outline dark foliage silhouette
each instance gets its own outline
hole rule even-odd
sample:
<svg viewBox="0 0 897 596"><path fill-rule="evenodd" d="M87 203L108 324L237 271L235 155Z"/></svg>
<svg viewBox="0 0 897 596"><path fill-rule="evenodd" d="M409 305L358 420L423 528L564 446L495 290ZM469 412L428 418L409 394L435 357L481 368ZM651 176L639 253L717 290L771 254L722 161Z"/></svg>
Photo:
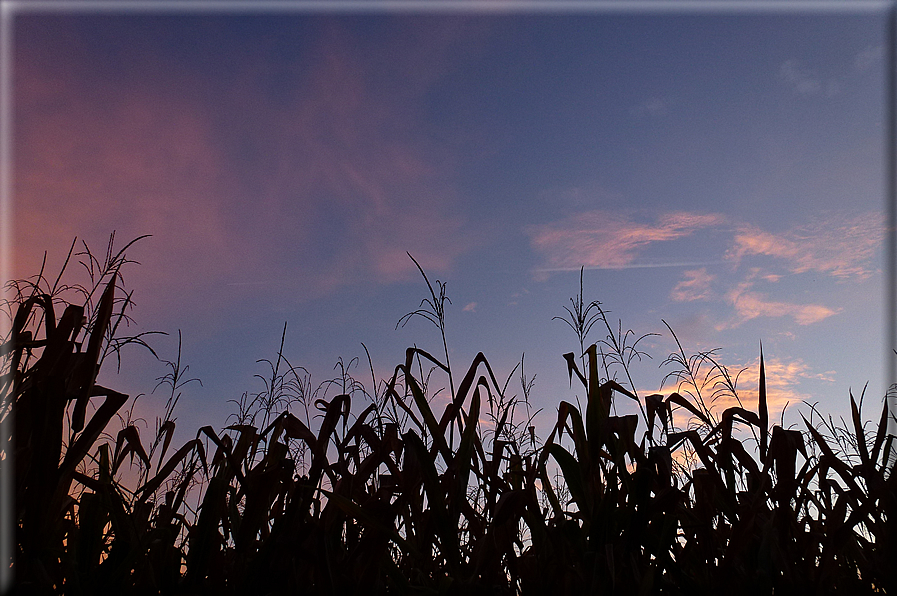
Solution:
<svg viewBox="0 0 897 596"><path fill-rule="evenodd" d="M419 315L441 331L443 360L418 347L409 348L389 378L367 387L354 376L359 361L338 362L336 377L315 385L308 372L289 363L280 347L259 392L242 394L230 425L219 432L206 425L181 447L172 446L175 406L188 379L179 355L160 382L171 394L147 447L127 407L132 398L95 383L101 364L128 343L149 347L142 336L123 337L131 295L123 290L124 249L114 253L111 240L103 263L86 249L80 254L93 286L50 285L44 275L11 284L16 298L6 306L12 325L2 344L2 418L15 421L12 442L2 445L2 466L15 464L16 594L477 594L896 593L894 437L887 434L888 409L870 426L852 394L850 423L806 420L802 429L770 425L762 351L756 412L741 406L713 408L720 391L740 401L734 380L712 351L688 357L681 347L665 361L674 366L675 391L641 397L635 391L628 364L644 356L632 331L615 331L597 300L586 304L581 291L567 311L581 351L563 355L570 378L585 395L585 405L560 400L555 423L543 441L536 435L529 397L533 386L519 365L520 398L508 389L517 369L501 384L482 352L464 370L451 368L445 336L445 284L423 277L430 295L398 324ZM599 320L609 335L590 345L585 338ZM615 399L636 405L638 414L616 415Z"/></svg>

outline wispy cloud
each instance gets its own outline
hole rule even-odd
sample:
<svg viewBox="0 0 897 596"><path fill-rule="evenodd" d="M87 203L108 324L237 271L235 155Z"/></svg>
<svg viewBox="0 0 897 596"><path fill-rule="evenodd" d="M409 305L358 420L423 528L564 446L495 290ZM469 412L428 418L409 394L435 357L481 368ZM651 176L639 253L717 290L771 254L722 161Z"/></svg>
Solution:
<svg viewBox="0 0 897 596"><path fill-rule="evenodd" d="M800 383L804 381L819 381L831 383L835 380L832 372L815 372L802 358L792 359L781 358L767 354L764 358L768 403L771 414L780 413L786 406L793 407L811 398L811 394L800 391ZM759 357L746 365L748 369L743 376L740 395L748 407L754 408L758 407L759 367Z"/></svg>
<svg viewBox="0 0 897 596"><path fill-rule="evenodd" d="M764 359L768 407L771 419L780 416L785 407L795 407L812 397L809 393L800 390L800 384L805 381L821 381L829 383L835 381L831 373L815 373L803 359L787 359L765 354ZM759 368L759 356L742 367L746 369L739 378L738 393L743 405L754 412L758 409ZM723 408L738 405L734 399L727 399L716 405Z"/></svg>
<svg viewBox="0 0 897 596"><path fill-rule="evenodd" d="M779 77L790 87L798 93L806 95L814 94L820 91L821 87L821 83L819 79L815 77L814 73L808 69L804 68L797 59L790 59L780 64L779 71Z"/></svg>
<svg viewBox="0 0 897 596"><path fill-rule="evenodd" d="M828 274L840 279L869 277L873 272L870 262L883 239L883 214L871 212L855 216L829 214L807 225L782 234L773 234L751 225L740 226L735 234L732 248L726 253L726 258L738 263L747 255L764 255L784 260L791 274L815 271Z"/></svg>
<svg viewBox="0 0 897 596"><path fill-rule="evenodd" d="M813 324L839 314L843 310L815 301L805 303L775 298L757 288L760 283L775 284L786 276L811 272L839 281L850 279L865 280L878 271L873 259L883 240L883 214L876 212L849 214L838 212L823 213L808 223L775 234L752 224L737 224L722 261L707 260L700 263L690 263L674 259L645 261L639 258L649 245L687 237L700 230L733 226L723 215L680 212L662 214L646 221L630 214L593 210L569 216L562 220L528 228L531 245L541 260L534 272L539 279L554 271L577 270L581 267L596 269L615 269L670 266L692 266L670 290L669 296L674 302L721 301L732 309L728 318L714 325L717 330L730 329L757 318L787 318L802 326ZM732 263L735 276L710 274L707 265L722 262ZM758 257L772 257L772 264L758 261Z"/></svg>
<svg viewBox="0 0 897 596"><path fill-rule="evenodd" d="M204 283L248 262L252 250L237 250L232 220L226 213L233 183L203 107L181 96L171 88L155 88L132 94L120 81L100 80L73 55L62 66L28 59L28 51L22 51L23 63L17 66L16 100L18 104L16 146L16 274L33 274L35 261L45 249L52 258L62 259L75 235L95 249L102 249L109 234L115 230L119 246L141 234L153 234L129 252L143 264L136 273L152 281L141 294L156 304L165 287L192 287L201 292ZM172 73L173 82L188 84Z"/></svg>
<svg viewBox="0 0 897 596"><path fill-rule="evenodd" d="M139 270L161 294L173 287L187 287L215 298L209 287L228 287L238 292L248 270L252 279L279 279L296 297L325 294L353 280L393 282L416 274L407 250L428 270L444 271L473 246L448 170L453 160L449 149L436 146L412 124L425 116L416 110L429 85L449 68L455 47L479 33L466 31L461 19L419 31L414 52L396 46L388 49L390 60L369 56L349 32L333 24L317 31L304 55L272 57L265 42L245 51L237 46L220 48L231 67L225 77L197 71L188 62L166 69L166 55L151 32L145 44L131 44L120 61L131 66L121 73L93 54L100 45L72 41L89 37L64 25L48 31L27 31L18 36L16 74L16 238L18 270L28 274L44 249L63 257L74 234L100 245L113 228L122 240L147 232L155 236L143 245L154 254ZM370 83L381 77L403 81L394 94ZM59 40L71 42L65 62L53 59ZM108 27L102 35L127 36L128 30Z"/></svg>
<svg viewBox="0 0 897 596"><path fill-rule="evenodd" d="M260 225L270 225L281 232L271 250L282 251L286 240L298 239L297 249L312 252L321 272L338 284L356 278L390 282L413 275L416 269L405 253L410 252L427 270L449 270L457 256L473 248L474 242L467 230L465 215L457 207L459 196L448 181L453 157L446 146L437 146L415 131L421 129L419 103L433 82L449 68L446 57L461 40L478 36L455 23L432 27L413 53L402 47L390 47L389 57L368 55L352 33L336 23L330 23L320 31L306 81L285 86L286 102L257 94L258 85L246 84L235 85L234 105L263 101L260 118L234 133L270 145L243 173L257 180L270 207L257 215ZM371 82L382 79L404 81L400 88L386 90ZM421 69L420 54L426 55L429 67ZM275 156L273 163L266 162L269 155Z"/></svg>
<svg viewBox="0 0 897 596"><path fill-rule="evenodd" d="M796 93L803 95L815 95L823 92L829 96L837 94L841 87L836 79L829 79L825 82L812 70L806 67L798 60L792 58L781 63L778 72L779 78Z"/></svg>
<svg viewBox="0 0 897 596"><path fill-rule="evenodd" d="M856 54L854 62L855 69L862 72L868 70L881 63L884 57L884 44L872 45L868 46Z"/></svg>
<svg viewBox="0 0 897 596"><path fill-rule="evenodd" d="M477 304L476 302L470 302L463 307L462 311L465 312L476 312Z"/></svg>
<svg viewBox="0 0 897 596"><path fill-rule="evenodd" d="M620 269L632 266L641 250L651 244L683 238L700 229L722 224L725 220L721 215L684 212L674 212L661 215L654 222L641 222L621 213L594 210L569 216L561 221L530 227L527 231L530 235L532 247L541 255L542 270L591 268L606 269Z"/></svg>
<svg viewBox="0 0 897 596"><path fill-rule="evenodd" d="M670 296L674 301L683 302L702 300L707 300L711 295L710 286L714 276L707 273L706 267L695 270L689 270L684 272L685 279L679 282L673 289Z"/></svg>
<svg viewBox="0 0 897 596"><path fill-rule="evenodd" d="M753 283L749 281L740 284L726 294L726 300L733 306L735 313L735 319L727 323L720 324L716 329L720 330L736 327L745 322L760 317L790 317L800 325L806 325L814 323L839 313L840 309L835 310L819 304L800 304L768 300L765 294L751 290Z"/></svg>
<svg viewBox="0 0 897 596"><path fill-rule="evenodd" d="M772 421L781 416L786 407L790 408L810 399L812 395L800 389L802 382L811 381L834 382L833 372L816 373L802 358L791 359L783 358L766 353L764 359L768 410ZM721 381L722 377L711 375L700 391L706 403L719 416L729 407L743 407L757 413L759 405L759 365L760 359L759 355L748 362L719 362L734 383L737 397L716 381ZM684 408L678 408L674 415L674 423L684 427L692 416ZM672 386L660 391L664 396L675 390L694 395L690 387L686 384L678 387Z"/></svg>
<svg viewBox="0 0 897 596"><path fill-rule="evenodd" d="M666 115L669 111L668 102L661 98L657 97L652 97L638 104L631 109L631 113L636 116L641 116L658 117Z"/></svg>

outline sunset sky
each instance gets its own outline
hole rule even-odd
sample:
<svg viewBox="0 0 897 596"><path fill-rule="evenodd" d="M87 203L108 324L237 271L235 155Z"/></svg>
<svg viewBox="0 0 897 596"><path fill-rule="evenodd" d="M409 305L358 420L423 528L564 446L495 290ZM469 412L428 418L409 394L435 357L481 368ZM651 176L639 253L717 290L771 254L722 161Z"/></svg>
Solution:
<svg viewBox="0 0 897 596"><path fill-rule="evenodd" d="M428 294L408 251L434 280L448 283L447 340L453 365L462 373L480 350L503 381L524 353L541 435L547 435L559 400L574 400L562 354L579 349L575 335L560 320L584 269L585 298L601 301L613 325L651 336L638 345L653 357L635 368L636 387L642 395L658 391L669 366L659 366L676 345L661 320L668 321L688 353L719 347L719 361L739 371L747 405L755 406L759 345L762 340L775 418L789 400L787 421L799 422L800 401L818 402L823 413L846 414L850 388L858 395L868 380L866 418L876 418L885 389L884 235L885 183L885 3L828 10L695 9L577 10L554 13L508 2L504 10L320 12L295 6L277 11L56 11L25 4L13 19L13 274L17 279L37 273L44 250L54 278L75 236L101 255L113 229L117 246L148 233L128 254L142 263L123 272L135 300L133 333L155 329L170 333L150 340L162 358L174 359L181 329L184 361L203 383L187 385L177 415L184 437L206 423L221 428L242 392L262 391L260 358L274 358L286 321L285 355L319 382L331 377L338 358L362 357L355 374L370 383L362 341L370 351L377 378L387 378L413 343L436 354L443 348L437 330L422 319L394 328ZM150 418L166 396L150 393L167 368L137 347L124 351L121 374L105 370L100 382L140 398L140 412ZM607 330L595 325L590 340L603 340Z"/></svg>

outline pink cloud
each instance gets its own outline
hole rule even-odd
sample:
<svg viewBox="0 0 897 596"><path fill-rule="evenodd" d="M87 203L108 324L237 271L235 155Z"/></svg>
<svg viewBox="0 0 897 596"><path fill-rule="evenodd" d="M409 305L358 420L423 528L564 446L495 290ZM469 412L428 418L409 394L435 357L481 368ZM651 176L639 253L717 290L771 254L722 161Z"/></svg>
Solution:
<svg viewBox="0 0 897 596"><path fill-rule="evenodd" d="M750 290L752 283L748 281L740 284L726 294L726 298L735 308L736 319L732 322L719 325L718 330L735 327L747 321L760 317L792 317L799 325L806 325L814 323L839 313L841 309L834 310L819 304L799 304L766 300L765 295Z"/></svg>
<svg viewBox="0 0 897 596"><path fill-rule="evenodd" d="M16 97L15 276L33 274L45 249L61 260L75 235L101 249L113 228L122 242L146 232L154 236L131 252L144 264L134 272L150 286L139 293L152 303L180 287L209 301L224 300L220 290L257 292L259 286L287 286L296 295L321 295L353 281L393 281L417 274L407 250L428 270L445 271L476 242L464 229L466 219L458 207L459 197L449 181L452 157L415 132L419 98L447 67L449 53L480 34L467 32L462 22L451 21L419 32L419 53L406 46L391 48L394 61L368 56L350 34L334 25L324 29L313 45L312 53L291 64L293 80L278 81L263 47L233 54L227 81L185 67L159 74L155 56L139 54L132 71L153 73L148 81L133 73L124 81L96 69L90 53L76 35L59 36L70 50L64 62L47 57L41 43L17 36ZM373 84L381 76L404 82L392 92ZM425 76L420 74L418 60L429 60ZM375 64L387 64L391 72L371 71ZM283 85L279 95L264 91L274 85Z"/></svg>
<svg viewBox="0 0 897 596"><path fill-rule="evenodd" d="M172 286L202 286L202 282L245 264L249 251L237 250L224 213L223 193L230 184L208 122L201 108L162 90L135 95L109 82L102 84L79 79L67 69L25 62L17 69L16 112L15 254L14 275L20 277L34 274L44 251L60 265L74 237L83 239L102 256L109 233L116 229L118 247L141 234L153 234L154 238L145 240L129 253L143 263L131 273L149 282L141 285L141 296L157 298Z"/></svg>
<svg viewBox="0 0 897 596"><path fill-rule="evenodd" d="M653 223L638 222L622 214L596 210L572 215L560 221L531 227L529 231L533 248L540 253L547 269L576 269L580 267L618 269L631 265L641 250L651 244L683 238L701 229L722 224L724 220L722 215L679 212L663 214Z"/></svg>
<svg viewBox="0 0 897 596"><path fill-rule="evenodd" d="M702 268L697 270L689 270L684 272L685 279L681 281L675 286L671 292L671 298L675 301L682 302L687 301L706 300L711 296L710 285L715 276L708 274L706 268Z"/></svg>
<svg viewBox="0 0 897 596"><path fill-rule="evenodd" d="M771 424L775 424L786 407L793 407L811 398L811 395L801 390L801 383L808 380L828 382L835 382L832 373L816 373L801 359L786 359L765 353L764 362L766 381L767 405ZM759 353L757 357L748 362L723 364L731 379L735 380L737 397L729 390L716 383L717 378L707 377L700 390L706 404L719 418L725 409L738 406L758 413L759 403ZM674 414L674 423L680 427L685 427L693 416L686 410L680 407ZM692 388L685 386L671 387L660 391L664 396L675 390L684 391Z"/></svg>
<svg viewBox="0 0 897 596"><path fill-rule="evenodd" d="M760 255L769 256L786 261L792 274L813 271L829 274L839 279L846 279L851 277L868 278L873 272L869 263L883 240L883 214L873 212L854 216L839 214L827 214L824 219L820 218L807 225L782 234L772 234L750 225L742 225L737 231L733 240L734 244L725 257L738 263L747 256Z"/></svg>
<svg viewBox="0 0 897 596"><path fill-rule="evenodd" d="M412 52L408 47L392 48L391 59L365 55L349 33L333 22L324 28L309 61L308 82L291 90L288 101L268 104L253 91L254 72L245 72L246 82L233 85L234 103L263 102L248 118L242 134L254 135L257 129L273 129L265 155L271 156L270 175L259 181L270 209L254 217L289 237L297 226L304 232L300 244L332 243L332 250L313 249L325 268L344 280L360 277L388 282L413 276L417 269L405 253L410 252L426 269L449 270L457 257L471 249L475 241L465 230L466 219L457 207L459 196L447 180L453 157L415 132L421 96L445 68L445 53L468 33L447 25L435 28L433 38ZM401 80L403 84L383 90L377 84L378 77ZM431 58L425 76L420 75L418 61L421 53ZM329 238L334 227L348 242L335 242Z"/></svg>
<svg viewBox="0 0 897 596"><path fill-rule="evenodd" d="M830 373L815 373L803 359L785 359L765 354L764 359L768 405L770 412L770 419L780 414L787 404L793 406L810 399L811 395L800 391L800 383L805 380L814 380L828 382L834 381ZM743 404L753 411L757 411L758 405L759 369L759 356L744 365L746 369L739 379L738 392ZM720 404L721 408L736 405L733 400L728 400Z"/></svg>
<svg viewBox="0 0 897 596"><path fill-rule="evenodd" d="M819 80L814 72L804 67L795 59L790 59L780 64L779 72L779 78L783 80L786 84L799 94L806 95L812 95L819 92L822 87L821 81Z"/></svg>

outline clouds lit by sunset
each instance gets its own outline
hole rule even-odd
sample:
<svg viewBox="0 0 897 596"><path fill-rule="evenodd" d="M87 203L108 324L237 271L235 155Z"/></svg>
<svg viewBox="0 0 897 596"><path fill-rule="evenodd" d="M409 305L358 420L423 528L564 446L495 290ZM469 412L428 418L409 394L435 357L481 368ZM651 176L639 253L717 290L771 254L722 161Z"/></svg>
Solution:
<svg viewBox="0 0 897 596"><path fill-rule="evenodd" d="M578 287L582 267L586 300L600 300L613 324L651 335L641 346L654 356L638 364L639 386L664 391L662 361L677 346L661 321L669 323L688 350L719 348L721 361L745 367L746 396L756 378L761 339L774 403L820 400L835 410L868 381L875 400L884 396L884 62L884 11L821 13L634 12L380 13L117 13L25 12L14 18L14 275L33 275L47 250L49 270L60 267L74 236L100 250L113 229L121 242L150 233L129 252L141 264L125 272L139 328L167 331L157 349L171 359L179 329L183 330L185 359L204 384L185 393L185 417L206 415L223 424L230 401L253 386L258 359L272 357L286 321L289 360L326 379L339 356L349 360L369 349L377 376L388 376L409 345L441 346L433 328L417 323L396 329L397 320L429 295L409 252L431 279L448 283L448 346L454 361L466 364L481 350L506 377L525 352L527 373L538 373L533 396L548 415L571 390L561 354L579 348L575 338L556 319ZM164 369L135 349L135 366L107 382L133 394L150 392Z"/></svg>

